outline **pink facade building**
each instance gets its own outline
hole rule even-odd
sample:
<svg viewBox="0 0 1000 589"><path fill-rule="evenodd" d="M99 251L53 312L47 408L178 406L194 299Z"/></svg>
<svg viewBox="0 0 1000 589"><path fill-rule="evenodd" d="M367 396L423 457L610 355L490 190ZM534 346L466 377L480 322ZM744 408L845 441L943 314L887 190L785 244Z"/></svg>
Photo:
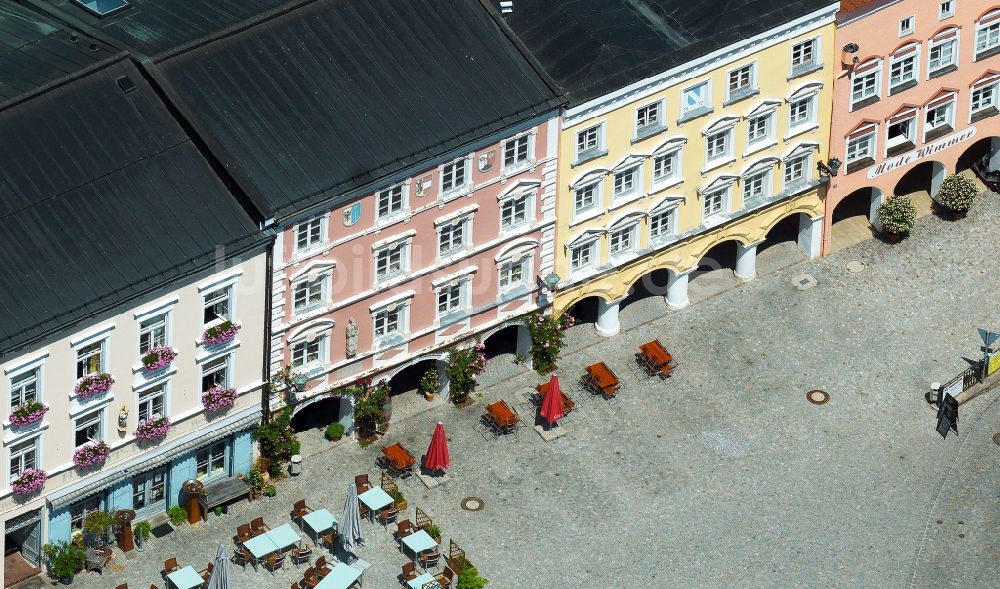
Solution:
<svg viewBox="0 0 1000 589"><path fill-rule="evenodd" d="M889 195L913 193L935 195L945 176L975 167L993 171L1000 167L1000 4L995 0L842 0L837 19L837 44L841 51L842 72L836 77L831 138L831 156L843 162L839 175L831 179L824 230L823 253L828 254L837 231L837 221L864 213L875 226L875 210Z"/></svg>

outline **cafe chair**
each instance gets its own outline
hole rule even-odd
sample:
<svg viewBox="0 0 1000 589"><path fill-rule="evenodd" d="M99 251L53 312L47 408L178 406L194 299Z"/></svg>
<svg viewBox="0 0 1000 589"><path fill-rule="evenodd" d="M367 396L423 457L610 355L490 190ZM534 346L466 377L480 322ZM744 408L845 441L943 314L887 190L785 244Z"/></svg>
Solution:
<svg viewBox="0 0 1000 589"><path fill-rule="evenodd" d="M412 526L409 519L406 519L402 521L397 523L397 535L400 540L413 533Z"/></svg>
<svg viewBox="0 0 1000 589"><path fill-rule="evenodd" d="M264 565L273 575L276 569L282 568L286 556L282 553L278 553L267 556L264 562Z"/></svg>
<svg viewBox="0 0 1000 589"><path fill-rule="evenodd" d="M245 542L253 538L253 535L249 524L242 524L237 527L237 532L236 537L240 543Z"/></svg>
<svg viewBox="0 0 1000 589"><path fill-rule="evenodd" d="M169 574L176 571L180 568L177 562L176 557L171 557L164 562L164 575Z"/></svg>
<svg viewBox="0 0 1000 589"><path fill-rule="evenodd" d="M312 568L308 568L305 573L302 582L305 587L314 588L321 582L321 579L315 572Z"/></svg>
<svg viewBox="0 0 1000 589"><path fill-rule="evenodd" d="M304 548L292 548L290 552L290 558L293 563L298 566L304 563L308 564L312 554L312 549L308 546Z"/></svg>
<svg viewBox="0 0 1000 589"><path fill-rule="evenodd" d="M379 513L379 518L382 522L385 529L389 523L395 523L397 520L399 514L398 510L391 506L382 509Z"/></svg>
<svg viewBox="0 0 1000 589"><path fill-rule="evenodd" d="M241 546L237 546L233 553L231 559L233 563L242 566L244 569L252 560L252 556L249 551Z"/></svg>
<svg viewBox="0 0 1000 589"><path fill-rule="evenodd" d="M267 531L271 529L263 522L263 517L255 517L251 522L250 526L252 531L256 532L263 531Z"/></svg>
<svg viewBox="0 0 1000 589"><path fill-rule="evenodd" d="M124 583L119 585L114 589L128 589L128 585L127 583Z"/></svg>
<svg viewBox="0 0 1000 589"><path fill-rule="evenodd" d="M321 556L315 561L314 568L317 574L322 578L331 572L331 568L327 566L325 556Z"/></svg>
<svg viewBox="0 0 1000 589"><path fill-rule="evenodd" d="M435 580L441 585L442 589L447 589L451 586L454 581L454 573L451 568L446 566L443 570L441 574L435 576Z"/></svg>
<svg viewBox="0 0 1000 589"><path fill-rule="evenodd" d="M301 521L302 517L307 514L313 512L306 504L305 499L300 499L294 503L293 508L292 514L292 518Z"/></svg>
<svg viewBox="0 0 1000 589"><path fill-rule="evenodd" d="M213 571L214 567L214 563L208 562L206 568L199 572L199 574L202 578L205 583L208 583Z"/></svg>
<svg viewBox="0 0 1000 589"><path fill-rule="evenodd" d="M362 519L371 519L371 510L365 505L363 501L358 501L359 509L359 514Z"/></svg>
<svg viewBox="0 0 1000 589"><path fill-rule="evenodd" d="M402 565L402 576L405 581L409 581L417 578L418 574L415 568L415 566L412 562L408 562Z"/></svg>
<svg viewBox="0 0 1000 589"><path fill-rule="evenodd" d="M418 556L422 566L425 570L433 567L437 565L440 559L441 553L437 550L433 550L422 553Z"/></svg>

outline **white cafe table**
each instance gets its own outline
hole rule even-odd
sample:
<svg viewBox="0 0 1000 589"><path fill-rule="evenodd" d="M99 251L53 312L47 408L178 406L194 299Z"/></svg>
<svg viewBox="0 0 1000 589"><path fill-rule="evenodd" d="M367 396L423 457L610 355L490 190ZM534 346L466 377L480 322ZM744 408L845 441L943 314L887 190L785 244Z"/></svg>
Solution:
<svg viewBox="0 0 1000 589"><path fill-rule="evenodd" d="M279 550L283 550L297 545L301 542L301 538L297 532L287 523L264 533L276 545Z"/></svg>
<svg viewBox="0 0 1000 589"><path fill-rule="evenodd" d="M170 584L176 589L194 589L201 586L204 582L202 578L192 566L187 566L178 570L168 574L167 578Z"/></svg>
<svg viewBox="0 0 1000 589"><path fill-rule="evenodd" d="M371 511L377 511L393 503L393 499L381 486L376 486L361 494L358 497Z"/></svg>
<svg viewBox="0 0 1000 589"><path fill-rule="evenodd" d="M280 549L269 536L266 532L243 542L243 546L250 552L254 559L258 561Z"/></svg>
<svg viewBox="0 0 1000 589"><path fill-rule="evenodd" d="M302 521L313 533L313 538L314 542L318 542L318 537L329 530L336 529L339 524L333 514L326 509L319 509L303 516Z"/></svg>
<svg viewBox="0 0 1000 589"><path fill-rule="evenodd" d="M440 589L440 585L432 575L428 573L424 573L412 580L407 581L408 586L412 589L433 589ZM430 586L426 585L431 582Z"/></svg>
<svg viewBox="0 0 1000 589"><path fill-rule="evenodd" d="M315 589L348 589L362 575L363 571L342 563L338 562L324 578L320 582Z"/></svg>
<svg viewBox="0 0 1000 589"><path fill-rule="evenodd" d="M438 545L430 535L425 530L417 530L419 531L402 538L402 543L413 552L414 556L419 553L436 548Z"/></svg>

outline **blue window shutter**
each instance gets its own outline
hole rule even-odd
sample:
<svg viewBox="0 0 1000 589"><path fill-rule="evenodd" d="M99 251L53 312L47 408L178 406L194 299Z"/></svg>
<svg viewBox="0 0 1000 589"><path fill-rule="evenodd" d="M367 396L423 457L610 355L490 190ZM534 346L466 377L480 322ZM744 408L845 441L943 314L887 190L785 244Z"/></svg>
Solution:
<svg viewBox="0 0 1000 589"><path fill-rule="evenodd" d="M196 461L194 451L177 458L172 462L170 471L169 490L167 501L168 507L179 504L182 491L182 485L186 480L194 478L196 473Z"/></svg>
<svg viewBox="0 0 1000 589"><path fill-rule="evenodd" d="M110 489L107 502L109 511L132 508L132 482L130 478L119 483Z"/></svg>
<svg viewBox="0 0 1000 589"><path fill-rule="evenodd" d="M253 446L252 435L250 431L244 431L235 433L232 454L233 473L237 474L241 473L248 474L252 464L253 454Z"/></svg>
<svg viewBox="0 0 1000 589"><path fill-rule="evenodd" d="M48 532L48 542L65 541L70 541L71 537L71 518L69 508L67 507L49 513Z"/></svg>

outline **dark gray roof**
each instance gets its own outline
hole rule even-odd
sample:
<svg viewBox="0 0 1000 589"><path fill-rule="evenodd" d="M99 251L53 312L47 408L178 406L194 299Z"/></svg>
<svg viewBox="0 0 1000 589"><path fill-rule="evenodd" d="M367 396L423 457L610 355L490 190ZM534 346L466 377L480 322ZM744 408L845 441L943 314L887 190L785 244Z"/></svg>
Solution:
<svg viewBox="0 0 1000 589"><path fill-rule="evenodd" d="M26 344L56 330L198 270L212 267L216 245L225 245L229 254L262 242L256 224L241 207L135 67L124 58L80 78L0 110L0 249L2 254L0 290L0 353ZM127 95L117 83L125 75L136 85Z"/></svg>
<svg viewBox="0 0 1000 589"><path fill-rule="evenodd" d="M101 61L111 58L117 51L108 45L83 34L75 33L56 20L36 13L7 0L1 0L0 5L0 105L25 94L33 92Z"/></svg>
<svg viewBox="0 0 1000 589"><path fill-rule="evenodd" d="M246 29L158 62L152 71L171 97L266 217L281 217L557 107L562 100L476 0L319 0L266 20Z"/></svg>
<svg viewBox="0 0 1000 589"><path fill-rule="evenodd" d="M667 70L820 9L835 4L835 0L515 0L513 13L505 20L550 76L565 88L571 105L579 104Z"/></svg>

